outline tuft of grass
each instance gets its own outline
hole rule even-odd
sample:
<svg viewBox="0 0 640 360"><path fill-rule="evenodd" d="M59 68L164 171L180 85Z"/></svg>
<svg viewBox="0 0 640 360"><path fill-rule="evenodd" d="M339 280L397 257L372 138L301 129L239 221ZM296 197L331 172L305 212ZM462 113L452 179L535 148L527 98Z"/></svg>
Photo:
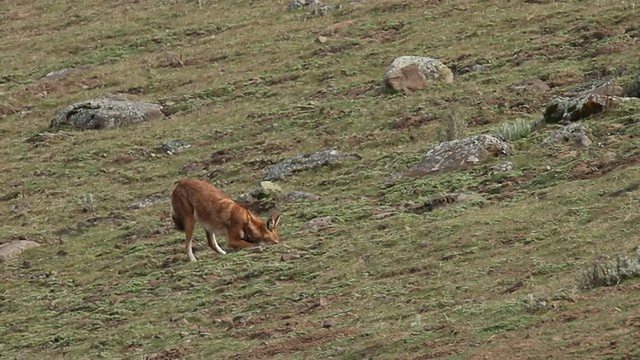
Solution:
<svg viewBox="0 0 640 360"><path fill-rule="evenodd" d="M91 213L95 211L95 205L94 198L93 194L89 193L85 194L81 194L79 198L79 201L82 207L82 211L86 213Z"/></svg>
<svg viewBox="0 0 640 360"><path fill-rule="evenodd" d="M536 296L533 294L528 294L522 301L524 305L524 309L526 313L532 314L536 314L543 313L550 309L551 305L548 299L541 297Z"/></svg>
<svg viewBox="0 0 640 360"><path fill-rule="evenodd" d="M495 134L505 139L510 141L514 141L525 138L530 134L536 129L542 125L542 120L530 120L519 118L514 121L505 123L501 123L495 130Z"/></svg>
<svg viewBox="0 0 640 360"><path fill-rule="evenodd" d="M580 272L577 279L579 289L584 290L590 290L599 287L619 285L622 281L640 277L640 250L633 256L629 256L617 253L614 260L607 259L594 261L588 268Z"/></svg>

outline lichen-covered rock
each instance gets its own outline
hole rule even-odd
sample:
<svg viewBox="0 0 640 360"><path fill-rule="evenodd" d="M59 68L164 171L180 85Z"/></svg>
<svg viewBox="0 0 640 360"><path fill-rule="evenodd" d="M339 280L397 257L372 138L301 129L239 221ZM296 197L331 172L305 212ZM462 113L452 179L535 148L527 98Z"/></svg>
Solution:
<svg viewBox="0 0 640 360"><path fill-rule="evenodd" d="M302 230L319 229L329 227L333 225L335 218L331 216L328 216L324 217L320 217L309 220L309 221L302 225L300 229Z"/></svg>
<svg viewBox="0 0 640 360"><path fill-rule="evenodd" d="M587 147L592 144L592 140L590 139L591 133L587 127L578 123L572 123L555 132L539 144L539 147L546 147L555 144L568 142L577 147Z"/></svg>
<svg viewBox="0 0 640 360"><path fill-rule="evenodd" d="M39 246L39 243L33 241L25 240L17 240L6 243L0 245L0 262L3 262L18 255L27 250Z"/></svg>
<svg viewBox="0 0 640 360"><path fill-rule="evenodd" d="M588 95L575 98L569 98L561 97L553 99L547 106L543 115L544 123L572 122L577 121L599 113L603 111L607 108L620 102L618 97L605 96L593 94Z"/></svg>
<svg viewBox="0 0 640 360"><path fill-rule="evenodd" d="M59 70L53 71L48 73L38 80L38 82L44 82L48 81L57 80L66 76L91 69L93 66L87 65L85 66L81 66L69 68L64 68Z"/></svg>
<svg viewBox="0 0 640 360"><path fill-rule="evenodd" d="M280 186L270 181L262 181L255 189L248 193L241 195L236 201L247 208L251 211L257 213L263 213L279 209L281 204L284 200L284 196Z"/></svg>
<svg viewBox="0 0 640 360"><path fill-rule="evenodd" d="M291 202L303 200L311 201L315 201L319 200L320 197L314 194L302 191L295 191L285 194L285 198L286 200Z"/></svg>
<svg viewBox="0 0 640 360"><path fill-rule="evenodd" d="M62 125L69 125L75 128L83 130L92 129L105 129L152 120L163 118L162 107L161 105L137 101L131 101L120 99L103 98L105 99L95 99L83 101L70 105L58 112L54 119L52 120L50 128L55 129Z"/></svg>
<svg viewBox="0 0 640 360"><path fill-rule="evenodd" d="M512 155L512 146L507 142L494 136L486 134L481 134L463 139L448 141L437 144L428 150L421 162L410 169L400 173L395 174L384 180L388 184L392 184L394 181L404 177L414 177L453 171L466 168L471 167L492 157Z"/></svg>
<svg viewBox="0 0 640 360"><path fill-rule="evenodd" d="M132 204L127 207L130 209L138 209L143 208L157 204L162 203L166 203L170 202L170 198L163 196L153 196L137 202Z"/></svg>
<svg viewBox="0 0 640 360"><path fill-rule="evenodd" d="M312 169L327 165L344 160L360 160L361 156L354 154L347 154L334 150L324 150L322 151L308 155L300 155L283 161L272 166L267 172L264 177L264 181L269 181L280 180L287 176L288 176L295 172Z"/></svg>
<svg viewBox="0 0 640 360"><path fill-rule="evenodd" d="M191 145L185 143L180 141L168 141L170 142L165 142L160 145L160 147L166 154L171 155L172 155L178 152L191 147Z"/></svg>
<svg viewBox="0 0 640 360"><path fill-rule="evenodd" d="M303 8L313 6L319 6L317 7L324 6L322 2L318 0L291 0L287 8L288 11L292 11Z"/></svg>
<svg viewBox="0 0 640 360"><path fill-rule="evenodd" d="M515 168L515 164L514 163L510 161L505 161L507 162L501 162L491 167L491 169L497 172L505 172L513 170Z"/></svg>
<svg viewBox="0 0 640 360"><path fill-rule="evenodd" d="M412 91L426 88L431 83L437 81L442 81L446 83L453 83L453 72L439 60L427 57L413 56L401 56L394 60L387 71L384 77L384 84L387 90L394 91Z"/></svg>
<svg viewBox="0 0 640 360"><path fill-rule="evenodd" d="M482 134L462 139L443 142L431 148L425 155L420 163L414 167L415 170L424 171L428 173L447 172L475 165L478 163L495 156L506 156L511 155L512 151L511 145L505 141L494 136L486 134Z"/></svg>

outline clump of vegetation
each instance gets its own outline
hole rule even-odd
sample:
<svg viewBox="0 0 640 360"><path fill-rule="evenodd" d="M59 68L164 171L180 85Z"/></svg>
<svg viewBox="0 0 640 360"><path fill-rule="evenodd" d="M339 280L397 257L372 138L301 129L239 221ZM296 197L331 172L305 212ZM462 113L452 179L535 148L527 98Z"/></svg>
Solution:
<svg viewBox="0 0 640 360"><path fill-rule="evenodd" d="M466 135L467 127L467 123L461 108L458 106L454 105L449 107L449 113L441 119L441 123L437 130L437 136L439 141L449 141L462 138Z"/></svg>
<svg viewBox="0 0 640 360"><path fill-rule="evenodd" d="M95 211L95 205L94 198L93 194L88 193L86 194L82 194L79 198L80 203L82 207L83 212L85 212L90 213Z"/></svg>
<svg viewBox="0 0 640 360"><path fill-rule="evenodd" d="M621 254L617 254L614 260L597 260L588 268L582 271L578 276L578 287L582 290L588 290L604 286L613 286L617 285L623 281L628 279L640 277L640 251L637 251L634 257Z"/></svg>
<svg viewBox="0 0 640 360"><path fill-rule="evenodd" d="M551 305L547 299L535 296L534 294L528 294L523 300L524 308L526 312L532 314L536 314L545 312L549 309Z"/></svg>
<svg viewBox="0 0 640 360"><path fill-rule="evenodd" d="M495 131L496 135L510 141L515 141L526 137L532 132L543 124L542 120L532 120L534 121L519 118L514 121L500 124Z"/></svg>

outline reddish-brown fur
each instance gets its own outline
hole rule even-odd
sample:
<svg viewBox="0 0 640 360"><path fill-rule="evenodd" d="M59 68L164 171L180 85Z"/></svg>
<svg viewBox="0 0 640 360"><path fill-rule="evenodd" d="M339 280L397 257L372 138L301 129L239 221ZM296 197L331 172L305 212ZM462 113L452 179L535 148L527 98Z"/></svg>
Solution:
<svg viewBox="0 0 640 360"><path fill-rule="evenodd" d="M177 229L186 232L185 244L187 253L191 261L196 261L192 249L192 237L197 222L205 229L208 245L215 251L223 255L227 253L217 245L216 234L227 236L227 246L231 248L241 248L274 244L278 244L280 240L277 230L277 225L279 221L279 215L272 216L266 223L248 210L234 201L225 193L215 186L205 181L194 179L184 179L178 183L171 195L172 219Z"/></svg>

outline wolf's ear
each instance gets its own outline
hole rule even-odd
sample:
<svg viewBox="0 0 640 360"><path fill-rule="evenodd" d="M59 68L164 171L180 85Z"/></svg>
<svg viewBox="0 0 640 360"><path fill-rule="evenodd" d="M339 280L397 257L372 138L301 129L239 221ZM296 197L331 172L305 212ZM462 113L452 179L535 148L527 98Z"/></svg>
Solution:
<svg viewBox="0 0 640 360"><path fill-rule="evenodd" d="M275 229L278 224L280 219L280 215L274 215L268 220L267 225L267 229L271 230Z"/></svg>

